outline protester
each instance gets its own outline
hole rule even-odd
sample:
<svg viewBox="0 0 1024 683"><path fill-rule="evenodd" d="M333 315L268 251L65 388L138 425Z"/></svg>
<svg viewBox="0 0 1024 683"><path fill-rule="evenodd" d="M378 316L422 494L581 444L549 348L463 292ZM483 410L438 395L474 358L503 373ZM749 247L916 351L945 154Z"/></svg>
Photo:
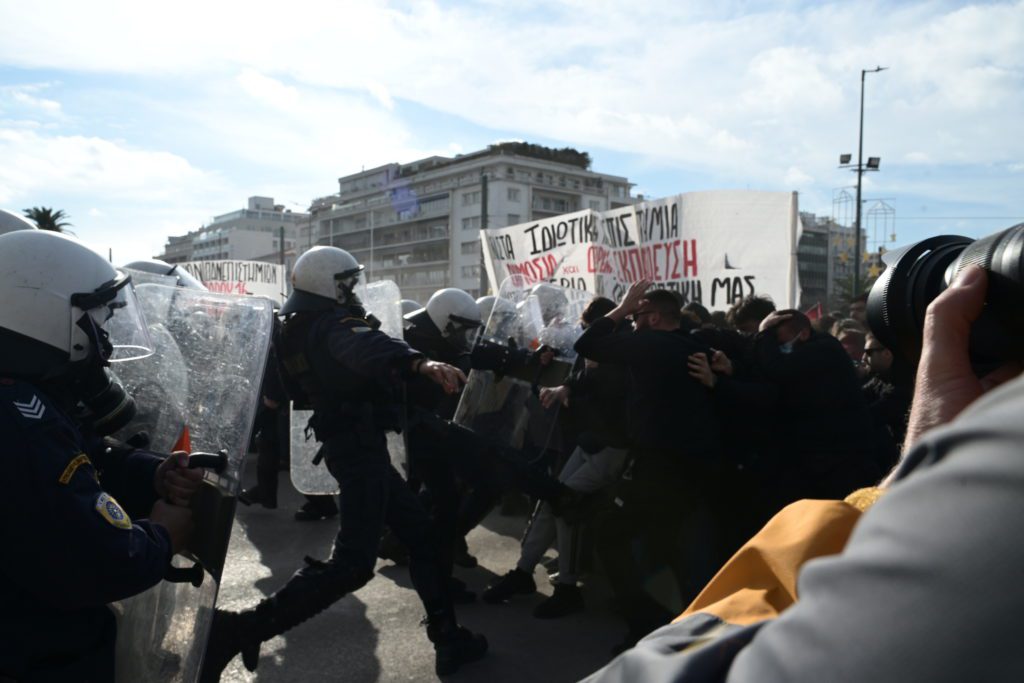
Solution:
<svg viewBox="0 0 1024 683"><path fill-rule="evenodd" d="M647 291L652 282L644 279L632 284L619 306L594 322L575 343L580 356L599 363L628 367L631 382L627 410L629 429L629 462L613 506L597 527L597 550L629 628L622 646L627 646L667 618L665 609L644 592L644 572L633 552L634 542L640 541L651 556L668 564L675 574L681 595L692 597L718 567L707 553L711 545L706 542L710 530L705 496L709 494L722 451L717 419L705 388L688 374L684 359L693 353L710 351L680 328L680 306L676 295L666 290ZM628 316L634 321L635 331L631 334L614 333Z"/></svg>
<svg viewBox="0 0 1024 683"><path fill-rule="evenodd" d="M1013 626L1024 603L1018 580L1019 567L1024 566L1024 549L1017 541L1017 521L1024 513L1024 463L1019 456L1024 433L1024 378L1018 377L986 396L988 389L1020 373L1020 364L1007 364L981 380L975 375L968 349L971 324L984 308L987 277L982 269L970 265L929 307L904 458L887 492L865 512L839 554L807 564L799 571L799 599L774 620L769 610L747 611L740 596L751 596L766 583L751 583L719 594L717 601L650 635L635 648L586 680L596 682L647 680L700 681L818 681L833 680L910 681L1017 680L1024 677L1024 661ZM779 536L776 549L763 545L759 551L784 562L801 538Z"/></svg>
<svg viewBox="0 0 1024 683"><path fill-rule="evenodd" d="M540 398L546 409L561 403L563 416L573 423L578 445L560 470L559 481L574 493L592 495L606 489L620 477L627 456L626 407L628 380L624 366L588 361L573 373L565 385L541 390ZM522 551L516 567L494 582L482 596L487 603L499 603L516 594L533 593L536 588L533 578L535 568L552 542L557 542L558 563L553 595L536 606L532 614L539 618L558 618L583 609L583 598L577 583L580 573L582 542L581 524L571 510L561 509L549 502L540 501L530 521L522 542ZM613 301L597 296L588 306L581 318L584 329L616 307Z"/></svg>

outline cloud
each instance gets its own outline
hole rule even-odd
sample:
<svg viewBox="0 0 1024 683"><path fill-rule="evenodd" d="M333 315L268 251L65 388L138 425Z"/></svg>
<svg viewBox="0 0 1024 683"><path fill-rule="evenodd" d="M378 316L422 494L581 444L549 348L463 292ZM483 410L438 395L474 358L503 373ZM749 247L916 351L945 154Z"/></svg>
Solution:
<svg viewBox="0 0 1024 683"><path fill-rule="evenodd" d="M850 183L849 173L834 170L839 152L856 152L862 68L891 67L865 78L864 155L884 158L879 188L912 187L939 197L976 185L963 177L989 166L1011 169L1024 155L1024 136L1015 135L1024 109L1024 1L964 4L959 2L681 3L668 0L630 4L591 0L443 3L438 1L338 3L295 0L287 3L182 0L173 6L155 8L141 3L47 2L0 5L0 66L57 71L65 88L21 92L17 110L0 100L0 128L28 135L30 122L50 124L45 107L69 117L81 115L61 94L74 76L106 88L178 86L172 106L147 91L148 110L173 109L163 141L140 142L129 130L110 150L88 125L45 140L73 139L73 167L83 169L95 153L118 169L132 168L132 160L156 163L153 174L135 167L147 185L189 187L246 168L244 191L222 180L219 186L243 195L319 184L324 194L333 190L333 178L364 167L459 149L466 143L448 130L436 137L418 125L409 108L462 119L486 130L622 153L726 185L801 190L801 197L828 198L832 187ZM52 167L57 181L84 187L86 177ZM132 190L131 177L108 182L115 192ZM899 176L913 168L935 172L928 178ZM0 175L0 193L15 182ZM958 168L958 176L941 175L942 168Z"/></svg>

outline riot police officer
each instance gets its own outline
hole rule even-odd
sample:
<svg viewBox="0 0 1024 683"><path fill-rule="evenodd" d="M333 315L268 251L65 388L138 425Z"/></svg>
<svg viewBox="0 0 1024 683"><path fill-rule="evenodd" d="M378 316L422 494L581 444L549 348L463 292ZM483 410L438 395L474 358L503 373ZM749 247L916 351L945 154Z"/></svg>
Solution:
<svg viewBox="0 0 1024 683"><path fill-rule="evenodd" d="M182 453L166 459L100 438L128 424L135 413L132 399L106 369L111 361L142 357L152 350L127 276L73 238L53 232L22 230L0 236L0 290L5 305L0 310L0 447L5 486L0 502L0 542L7 560L0 567L0 680L113 680L116 622L107 604L139 593L161 581L173 554L185 545L192 525L187 503L200 484L201 472L186 470L187 456Z"/></svg>
<svg viewBox="0 0 1024 683"><path fill-rule="evenodd" d="M286 631L319 613L343 596L364 586L373 576L378 542L385 523L410 550L410 576L427 612L427 634L435 646L437 674L452 673L463 664L481 658L488 648L486 639L458 625L438 560L435 533L423 508L392 465L386 445L386 431L398 426L395 384L422 375L453 394L466 379L463 373L450 365L429 360L403 342L376 330L353 291L363 267L347 252L335 247L314 247L297 260L292 273L293 292L281 310L286 317L278 351L288 392L293 401L313 405L312 427L325 452L325 462L341 489L340 528L327 560L307 560L285 586L253 608L240 613L217 611L204 666L204 680L215 680L232 657L241 651L246 667L255 669L260 643Z"/></svg>

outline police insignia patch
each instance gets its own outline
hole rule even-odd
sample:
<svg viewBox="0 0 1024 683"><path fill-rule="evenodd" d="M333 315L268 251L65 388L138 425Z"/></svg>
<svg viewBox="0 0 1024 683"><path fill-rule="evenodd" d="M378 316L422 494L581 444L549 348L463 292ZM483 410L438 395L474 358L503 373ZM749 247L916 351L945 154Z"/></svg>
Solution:
<svg viewBox="0 0 1024 683"><path fill-rule="evenodd" d="M104 492L99 494L96 500L95 507L96 511L109 523L118 528L129 529L133 526L130 518L113 497Z"/></svg>

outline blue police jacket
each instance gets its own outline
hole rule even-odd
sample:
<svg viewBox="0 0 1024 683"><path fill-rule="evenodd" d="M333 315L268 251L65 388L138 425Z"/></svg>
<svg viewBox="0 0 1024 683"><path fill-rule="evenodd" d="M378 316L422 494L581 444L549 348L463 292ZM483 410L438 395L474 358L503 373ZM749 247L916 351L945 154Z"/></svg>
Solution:
<svg viewBox="0 0 1024 683"><path fill-rule="evenodd" d="M156 498L153 479L161 458L144 452L109 452L98 438L84 434L51 397L29 382L0 378L0 540L4 560L0 564L0 678L7 676L19 680L108 680L113 678L115 619L106 604L141 592L159 582L173 554L169 533L161 526L135 517L146 516Z"/></svg>

